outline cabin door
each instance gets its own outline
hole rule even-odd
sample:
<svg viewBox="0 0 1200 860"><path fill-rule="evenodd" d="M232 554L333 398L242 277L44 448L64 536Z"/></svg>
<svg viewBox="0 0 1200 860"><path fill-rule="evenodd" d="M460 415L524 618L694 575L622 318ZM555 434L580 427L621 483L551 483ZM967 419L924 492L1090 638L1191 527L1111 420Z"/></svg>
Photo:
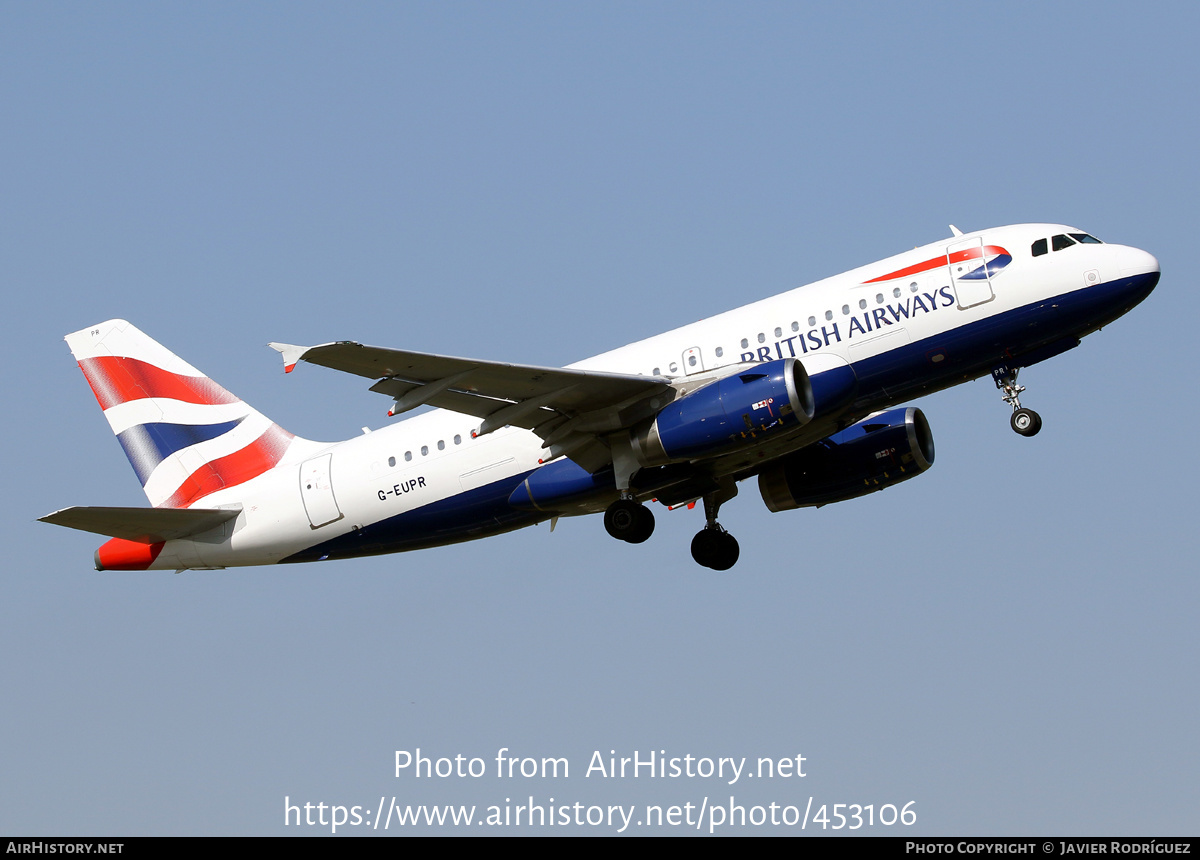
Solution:
<svg viewBox="0 0 1200 860"><path fill-rule="evenodd" d="M332 453L304 462L300 467L300 489L303 502L312 528L317 528L341 519L343 515L338 506L334 495L330 476Z"/></svg>
<svg viewBox="0 0 1200 860"><path fill-rule="evenodd" d="M957 307L961 310L991 301L994 297L985 257L982 238L977 238L949 245L946 251L951 284L957 300Z"/></svg>

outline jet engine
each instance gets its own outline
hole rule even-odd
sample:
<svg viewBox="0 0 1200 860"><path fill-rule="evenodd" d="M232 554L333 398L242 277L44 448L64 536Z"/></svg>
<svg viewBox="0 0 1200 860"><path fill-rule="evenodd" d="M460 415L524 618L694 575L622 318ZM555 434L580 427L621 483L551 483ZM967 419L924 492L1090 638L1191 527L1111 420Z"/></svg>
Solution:
<svg viewBox="0 0 1200 860"><path fill-rule="evenodd" d="M814 415L813 391L802 363L793 357L761 364L719 379L680 398L659 411L656 416L630 431L634 454L643 466L663 465L669 462L711 456L754 439L785 432L807 423Z"/></svg>
<svg viewBox="0 0 1200 860"><path fill-rule="evenodd" d="M724 377L680 398L658 412L656 416L633 429L629 435L633 452L641 466L656 466L679 461L714 456L729 450L789 432L808 423L814 416L845 402L856 383L852 369L846 364L811 377L799 359L785 358L760 364Z"/></svg>
<svg viewBox="0 0 1200 860"><path fill-rule="evenodd" d="M762 497L768 509L774 512L847 500L900 483L926 471L934 462L934 442L928 422L920 409L913 407L902 407L873 415L819 442L788 455L759 474L759 486Z"/></svg>

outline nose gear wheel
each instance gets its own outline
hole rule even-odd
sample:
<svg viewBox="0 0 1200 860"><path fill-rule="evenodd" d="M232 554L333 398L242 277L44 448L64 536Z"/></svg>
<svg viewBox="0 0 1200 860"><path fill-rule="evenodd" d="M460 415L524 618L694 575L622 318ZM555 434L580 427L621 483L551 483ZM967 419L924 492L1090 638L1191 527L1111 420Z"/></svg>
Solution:
<svg viewBox="0 0 1200 860"><path fill-rule="evenodd" d="M998 389L1002 391L1002 400L1011 405L1014 410L1010 420L1010 425L1014 431L1023 436L1031 437L1037 434L1042 426L1042 420L1036 411L1020 406L1019 394L1027 389L1017 383L1017 376L1020 369L1001 366L992 371L993 378Z"/></svg>
<svg viewBox="0 0 1200 860"><path fill-rule="evenodd" d="M1042 424L1041 418L1035 411L1025 408L1018 408L1013 413L1010 422L1013 430L1019 434L1028 437L1034 436L1040 431Z"/></svg>

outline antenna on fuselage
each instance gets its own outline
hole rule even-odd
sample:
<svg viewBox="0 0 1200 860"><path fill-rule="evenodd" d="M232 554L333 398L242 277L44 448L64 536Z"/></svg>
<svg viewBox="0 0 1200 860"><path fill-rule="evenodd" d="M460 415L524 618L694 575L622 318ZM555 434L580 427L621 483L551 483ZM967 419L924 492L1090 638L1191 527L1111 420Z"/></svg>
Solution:
<svg viewBox="0 0 1200 860"><path fill-rule="evenodd" d="M963 235L962 231L958 229L955 225L951 224L950 223L949 227L954 237L959 237Z"/></svg>

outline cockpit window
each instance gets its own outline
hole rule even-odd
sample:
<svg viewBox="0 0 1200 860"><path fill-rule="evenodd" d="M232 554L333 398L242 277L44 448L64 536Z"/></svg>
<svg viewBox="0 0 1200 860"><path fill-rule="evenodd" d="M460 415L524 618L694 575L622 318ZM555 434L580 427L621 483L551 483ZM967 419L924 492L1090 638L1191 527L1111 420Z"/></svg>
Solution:
<svg viewBox="0 0 1200 860"><path fill-rule="evenodd" d="M1032 256L1036 257L1048 253L1048 240L1044 238L1036 241L1031 245Z"/></svg>
<svg viewBox="0 0 1200 860"><path fill-rule="evenodd" d="M1090 235L1085 233L1073 233L1069 236L1081 244L1103 244L1101 241Z"/></svg>
<svg viewBox="0 0 1200 860"><path fill-rule="evenodd" d="M1054 251L1059 251L1072 246L1076 243L1065 234L1059 234L1052 237L1052 247Z"/></svg>

